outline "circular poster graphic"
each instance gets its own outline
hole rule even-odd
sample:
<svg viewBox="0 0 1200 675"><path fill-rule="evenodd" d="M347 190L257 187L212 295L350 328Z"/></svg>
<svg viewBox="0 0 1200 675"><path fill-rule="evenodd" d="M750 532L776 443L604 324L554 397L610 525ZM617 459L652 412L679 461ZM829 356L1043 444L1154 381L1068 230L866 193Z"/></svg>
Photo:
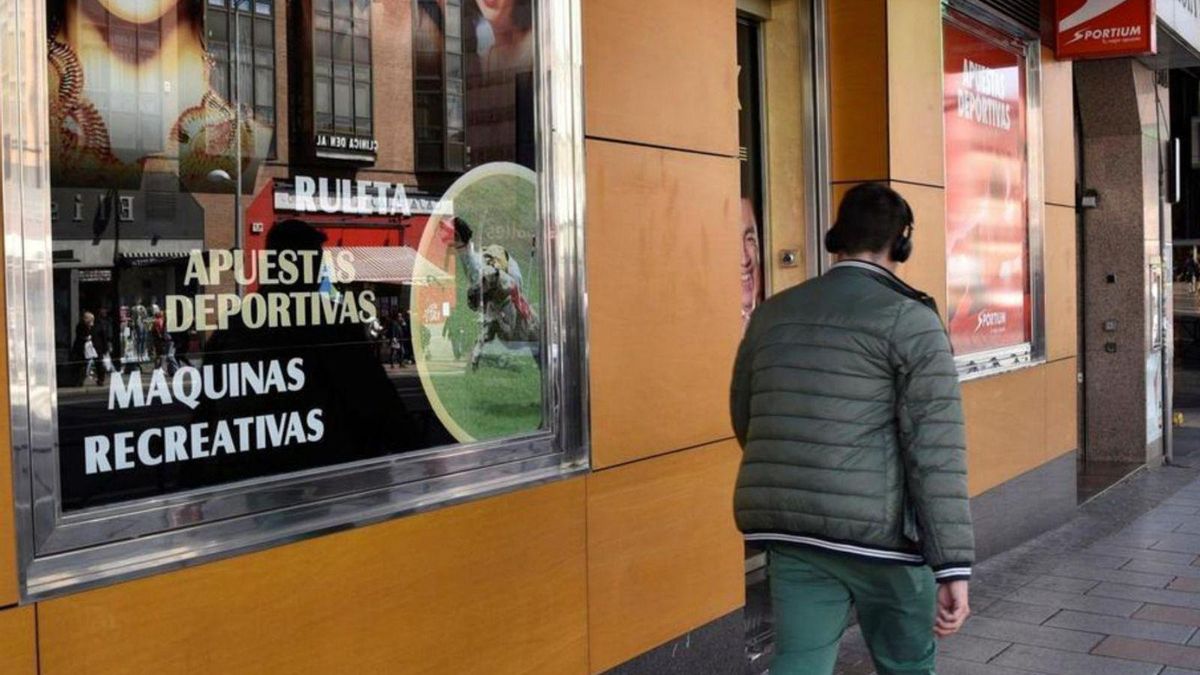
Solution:
<svg viewBox="0 0 1200 675"><path fill-rule="evenodd" d="M482 441L534 432L543 425L542 370L544 275L540 241L536 173L514 163L498 162L478 167L460 177L447 191L426 224L419 245L410 303L415 359L422 386L436 416L458 442Z"/></svg>

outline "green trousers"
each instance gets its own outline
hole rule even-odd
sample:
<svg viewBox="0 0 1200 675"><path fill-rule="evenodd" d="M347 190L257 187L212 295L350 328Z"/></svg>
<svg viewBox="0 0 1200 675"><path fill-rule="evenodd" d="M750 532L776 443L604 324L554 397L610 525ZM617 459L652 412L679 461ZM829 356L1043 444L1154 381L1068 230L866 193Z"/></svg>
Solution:
<svg viewBox="0 0 1200 675"><path fill-rule="evenodd" d="M855 606L859 623L879 675L930 675L934 673L936 647L933 632L936 598L936 583L929 568L873 562L786 544L770 544L768 570L775 623L776 653L770 668L771 675L827 675L833 673L840 640L846 627L851 603Z"/></svg>

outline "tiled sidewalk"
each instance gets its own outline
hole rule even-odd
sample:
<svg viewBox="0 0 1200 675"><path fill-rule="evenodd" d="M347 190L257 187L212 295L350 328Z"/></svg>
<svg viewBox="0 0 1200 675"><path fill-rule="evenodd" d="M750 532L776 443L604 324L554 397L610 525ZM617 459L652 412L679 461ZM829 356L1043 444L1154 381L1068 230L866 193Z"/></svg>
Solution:
<svg viewBox="0 0 1200 675"><path fill-rule="evenodd" d="M1171 466L1139 473L1086 505L1069 524L978 565L972 588L973 615L960 634L940 642L938 675L1073 675L1200 675L1200 471L1184 466ZM843 643L838 672L844 675L861 675L874 672L857 628L850 629ZM1181 462L1200 465L1194 456Z"/></svg>

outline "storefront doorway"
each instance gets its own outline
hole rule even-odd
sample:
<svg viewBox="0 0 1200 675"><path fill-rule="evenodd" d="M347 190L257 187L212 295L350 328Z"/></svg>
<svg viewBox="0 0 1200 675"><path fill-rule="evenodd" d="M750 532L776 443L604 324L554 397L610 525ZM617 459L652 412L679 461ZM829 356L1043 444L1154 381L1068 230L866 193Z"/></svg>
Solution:
<svg viewBox="0 0 1200 675"><path fill-rule="evenodd" d="M742 233L742 313L744 322L764 299L799 283L818 270L819 247L814 245L824 230L823 200L817 186L822 184L821 135L824 102L818 83L823 81L817 65L823 62L823 31L813 29L824 24L821 1L797 0L770 2L739 0L737 17L738 114L741 197L739 226ZM753 672L764 672L769 665L774 634L766 579L765 554L760 547L746 546L745 557L747 577L746 624L747 650Z"/></svg>

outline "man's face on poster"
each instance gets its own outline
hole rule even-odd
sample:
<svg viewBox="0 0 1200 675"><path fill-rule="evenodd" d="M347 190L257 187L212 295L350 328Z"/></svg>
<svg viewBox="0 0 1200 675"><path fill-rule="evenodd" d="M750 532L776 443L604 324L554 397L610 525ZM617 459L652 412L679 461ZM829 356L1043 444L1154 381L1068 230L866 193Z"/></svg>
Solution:
<svg viewBox="0 0 1200 675"><path fill-rule="evenodd" d="M747 199L743 199L741 212L742 242L743 247L741 272L742 286L742 307L743 317L747 318L756 306L760 296L762 284L761 255L757 224L752 203Z"/></svg>

